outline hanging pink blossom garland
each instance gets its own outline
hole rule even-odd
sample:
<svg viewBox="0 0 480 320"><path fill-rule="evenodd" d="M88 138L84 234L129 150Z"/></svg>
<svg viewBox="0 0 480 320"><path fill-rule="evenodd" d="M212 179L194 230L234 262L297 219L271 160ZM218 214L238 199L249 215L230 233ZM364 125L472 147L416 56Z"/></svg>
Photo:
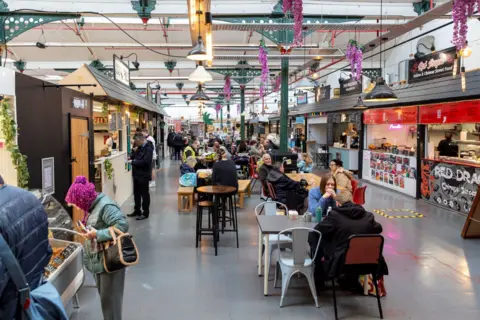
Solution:
<svg viewBox="0 0 480 320"><path fill-rule="evenodd" d="M232 76L228 75L225 77L224 94L225 96L228 101L231 99L231 77Z"/></svg>
<svg viewBox="0 0 480 320"><path fill-rule="evenodd" d="M458 51L464 49L466 46L468 27L467 22L467 18L471 17L477 6L477 10L480 9L480 0L455 0L453 6L452 13L452 17L454 22L453 29L453 37L452 42L456 47Z"/></svg>
<svg viewBox="0 0 480 320"><path fill-rule="evenodd" d="M296 46L302 46L303 44L302 30L303 28L303 0L294 0L293 6L294 20L294 38L293 45Z"/></svg>
<svg viewBox="0 0 480 320"><path fill-rule="evenodd" d="M295 0L283 0L283 10L284 14L287 14L288 11L292 12L292 8L293 2Z"/></svg>
<svg viewBox="0 0 480 320"><path fill-rule="evenodd" d="M352 76L356 78L357 82L360 79L362 73L363 53L363 47L360 45L354 40L350 40L347 46L346 51L346 57L350 64Z"/></svg>
<svg viewBox="0 0 480 320"><path fill-rule="evenodd" d="M268 63L268 53L265 44L264 40L260 40L259 55L259 61L261 65L262 69L261 75L260 92L260 97L264 97L265 88L268 81L269 70Z"/></svg>
<svg viewBox="0 0 480 320"><path fill-rule="evenodd" d="M278 92L280 89L281 83L281 79L280 75L276 77L275 81L274 92Z"/></svg>

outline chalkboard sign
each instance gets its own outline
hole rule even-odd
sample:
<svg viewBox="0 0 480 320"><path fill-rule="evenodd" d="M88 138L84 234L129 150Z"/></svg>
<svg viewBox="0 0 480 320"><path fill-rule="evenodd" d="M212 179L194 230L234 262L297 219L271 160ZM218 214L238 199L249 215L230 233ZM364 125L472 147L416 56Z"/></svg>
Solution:
<svg viewBox="0 0 480 320"><path fill-rule="evenodd" d="M479 204L480 200L480 186L477 190L476 195L471 208L468 215L461 235L463 239L470 238L480 238L480 208Z"/></svg>
<svg viewBox="0 0 480 320"><path fill-rule="evenodd" d="M352 78L345 80L341 83L340 84L340 95L342 96L352 94L361 94L362 92L362 81L361 79L357 81L356 78Z"/></svg>

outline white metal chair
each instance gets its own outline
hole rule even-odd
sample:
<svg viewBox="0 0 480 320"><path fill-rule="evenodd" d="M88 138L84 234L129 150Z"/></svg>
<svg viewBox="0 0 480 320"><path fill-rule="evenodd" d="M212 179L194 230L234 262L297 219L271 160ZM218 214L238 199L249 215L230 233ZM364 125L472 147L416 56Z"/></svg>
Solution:
<svg viewBox="0 0 480 320"><path fill-rule="evenodd" d="M280 232L277 236L278 242L281 237L288 233L292 235L292 252L278 251L278 261L282 274L282 293L280 303L280 307L283 307L283 300L288 288L291 277L297 273L301 273L305 275L307 279L317 308L319 307L314 278L314 262L320 245L322 234L318 230L303 227L287 229ZM310 232L315 232L319 234L319 238L313 258L310 258L309 252L308 239ZM274 287L276 287L278 270L275 273Z"/></svg>
<svg viewBox="0 0 480 320"><path fill-rule="evenodd" d="M292 249L291 244L292 240L289 236L283 235L279 237L275 234L271 234L269 235L265 235L262 239L262 243L265 244L265 237L269 237L269 252L270 254L268 258L268 270L270 270L270 263L272 255L275 249L286 248ZM277 210L277 206L281 206L285 210L285 214L288 215L288 209L286 205L282 203L276 201L270 200L266 200L268 201L263 202L256 206L255 211L256 216L263 214L266 215L276 215Z"/></svg>

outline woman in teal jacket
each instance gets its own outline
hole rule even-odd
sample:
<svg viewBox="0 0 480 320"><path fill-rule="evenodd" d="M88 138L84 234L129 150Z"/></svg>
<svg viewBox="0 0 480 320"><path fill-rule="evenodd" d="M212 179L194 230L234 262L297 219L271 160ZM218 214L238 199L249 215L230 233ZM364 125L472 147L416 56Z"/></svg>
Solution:
<svg viewBox="0 0 480 320"><path fill-rule="evenodd" d="M84 212L83 224L88 228L84 235L86 239L84 245L84 260L86 268L94 275L101 300L102 311L104 319L113 320L122 320L122 307L125 277L125 268L112 273L107 273L104 267L103 260L102 243L112 240L109 230L112 226L123 232L127 232L129 227L126 217L121 211L116 202L105 195L95 191L95 186L88 181L86 177L78 176L70 188L65 199L68 204L75 207Z"/></svg>

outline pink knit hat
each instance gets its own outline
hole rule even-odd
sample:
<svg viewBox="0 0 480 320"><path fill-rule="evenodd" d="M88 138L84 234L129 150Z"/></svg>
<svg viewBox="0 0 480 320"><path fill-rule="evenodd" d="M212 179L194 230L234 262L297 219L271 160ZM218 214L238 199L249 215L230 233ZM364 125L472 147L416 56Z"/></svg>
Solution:
<svg viewBox="0 0 480 320"><path fill-rule="evenodd" d="M97 197L97 193L95 190L95 185L89 182L86 177L82 176L77 176L74 182L69 189L65 200L68 204L72 204L76 206L82 210L86 213L88 212Z"/></svg>

